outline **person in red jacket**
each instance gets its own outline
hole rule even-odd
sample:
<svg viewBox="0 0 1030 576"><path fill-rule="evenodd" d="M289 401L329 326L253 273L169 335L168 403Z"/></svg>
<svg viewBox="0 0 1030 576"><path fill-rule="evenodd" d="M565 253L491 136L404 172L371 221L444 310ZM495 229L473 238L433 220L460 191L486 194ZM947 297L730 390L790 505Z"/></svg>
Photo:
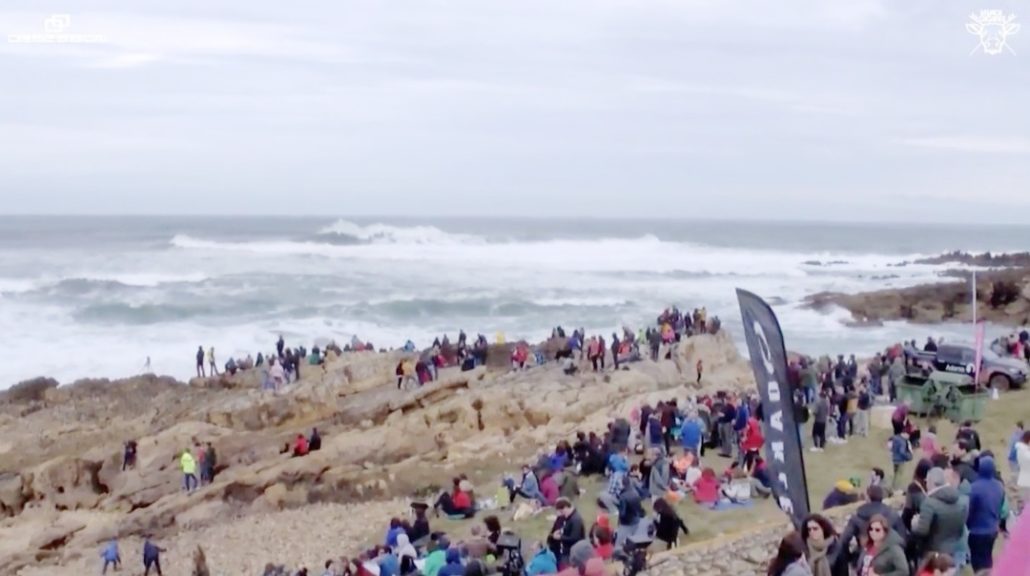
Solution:
<svg viewBox="0 0 1030 576"><path fill-rule="evenodd" d="M299 457L307 455L309 450L307 438L302 434L298 434L294 444L293 453L293 457Z"/></svg>
<svg viewBox="0 0 1030 576"><path fill-rule="evenodd" d="M757 459L764 444L764 436L762 432L761 425L753 415L747 422L741 442L741 451L744 455L744 464L746 468L750 469L753 462Z"/></svg>

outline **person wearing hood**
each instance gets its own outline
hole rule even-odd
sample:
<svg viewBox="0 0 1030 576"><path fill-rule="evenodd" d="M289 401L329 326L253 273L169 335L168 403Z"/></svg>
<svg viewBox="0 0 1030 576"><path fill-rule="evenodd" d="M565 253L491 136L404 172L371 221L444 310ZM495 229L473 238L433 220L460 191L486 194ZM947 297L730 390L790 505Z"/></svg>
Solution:
<svg viewBox="0 0 1030 576"><path fill-rule="evenodd" d="M440 576L440 572L447 564L448 552L450 543L446 536L441 536L437 539L435 549L427 555L422 571L425 576Z"/></svg>
<svg viewBox="0 0 1030 576"><path fill-rule="evenodd" d="M827 518L818 514L811 514L804 520L801 530L801 535L805 545L805 556L814 576L849 576L849 570L847 559L847 542L839 538L833 525Z"/></svg>
<svg viewBox="0 0 1030 576"><path fill-rule="evenodd" d="M446 563L438 572L438 576L463 576L464 570L464 566L462 563L460 551L455 547L447 550L445 555Z"/></svg>
<svg viewBox="0 0 1030 576"><path fill-rule="evenodd" d="M876 515L871 518L867 528L867 538L868 544L863 548L860 556L858 574L863 575L874 573L878 576L909 576L910 572L909 564L904 552L902 537L890 529L890 525L884 516Z"/></svg>
<svg viewBox="0 0 1030 576"><path fill-rule="evenodd" d="M536 551L525 570L526 576L536 576L550 574L556 574L558 571L558 565L556 557L549 547L541 543L537 543L534 547Z"/></svg>
<svg viewBox="0 0 1030 576"><path fill-rule="evenodd" d="M970 558L974 572L990 569L993 564L992 557L994 544L999 532L1002 508L1005 496L1004 485L998 480L994 459L989 456L981 456L978 463L977 472L978 477L971 485L968 519Z"/></svg>
<svg viewBox="0 0 1030 576"><path fill-rule="evenodd" d="M570 552L570 565L564 570L559 572L559 576L605 576L606 572L604 562L596 553L588 541L584 540L574 545Z"/></svg>
<svg viewBox="0 0 1030 576"><path fill-rule="evenodd" d="M670 464L663 451L656 448L653 452L653 463L649 477L648 490L653 498L657 499L665 496L670 489Z"/></svg>
<svg viewBox="0 0 1030 576"><path fill-rule="evenodd" d="M903 537L908 533L900 516L888 505L883 502L885 495L883 487L874 485L868 488L866 492L868 501L860 506L849 519L842 533L840 540L843 550L848 550L852 541L857 539L859 549L866 543L862 541L869 522L873 516L879 515L888 520L891 528Z"/></svg>
<svg viewBox="0 0 1030 576"><path fill-rule="evenodd" d="M960 501L960 492L949 484L943 470L939 468L932 468L926 475L927 494L920 505L919 512L913 519L912 533L923 539L922 554L935 552L953 554L965 530L967 510Z"/></svg>
<svg viewBox="0 0 1030 576"><path fill-rule="evenodd" d="M396 543L392 548L400 564L404 563L405 559L409 559L413 563L417 558L418 554L415 548L411 543L407 534L403 532L396 535Z"/></svg>

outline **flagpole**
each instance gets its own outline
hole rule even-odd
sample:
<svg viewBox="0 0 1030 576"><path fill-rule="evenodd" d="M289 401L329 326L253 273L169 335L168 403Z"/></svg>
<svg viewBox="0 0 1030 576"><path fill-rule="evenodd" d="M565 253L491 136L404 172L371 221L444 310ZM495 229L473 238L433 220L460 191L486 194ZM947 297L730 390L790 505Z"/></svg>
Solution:
<svg viewBox="0 0 1030 576"><path fill-rule="evenodd" d="M972 322L975 328L977 321L977 293L976 272L975 268L972 272Z"/></svg>

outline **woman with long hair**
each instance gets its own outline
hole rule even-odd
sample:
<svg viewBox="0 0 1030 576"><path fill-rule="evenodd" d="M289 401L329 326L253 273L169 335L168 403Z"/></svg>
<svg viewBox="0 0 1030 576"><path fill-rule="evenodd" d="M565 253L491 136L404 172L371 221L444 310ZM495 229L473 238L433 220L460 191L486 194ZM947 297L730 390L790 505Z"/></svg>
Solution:
<svg viewBox="0 0 1030 576"><path fill-rule="evenodd" d="M866 528L867 538L867 543L860 556L858 567L858 576L910 576L910 570L907 558L904 551L902 537L890 528L890 524L883 515L877 514L872 516Z"/></svg>
<svg viewBox="0 0 1030 576"><path fill-rule="evenodd" d="M800 533L793 531L784 537L781 541L775 558L770 562L767 572L767 576L812 576L812 572L805 558L805 545Z"/></svg>
<svg viewBox="0 0 1030 576"><path fill-rule="evenodd" d="M811 514L804 520L801 530L801 535L805 545L805 556L814 576L849 576L849 571L846 555L842 554L843 549L840 538L831 522L823 516L818 514Z"/></svg>

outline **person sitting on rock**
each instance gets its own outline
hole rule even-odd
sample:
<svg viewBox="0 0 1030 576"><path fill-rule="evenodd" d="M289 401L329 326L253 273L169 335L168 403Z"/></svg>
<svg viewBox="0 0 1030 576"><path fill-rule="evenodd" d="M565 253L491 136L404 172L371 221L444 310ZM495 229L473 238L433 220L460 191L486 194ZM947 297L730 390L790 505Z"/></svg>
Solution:
<svg viewBox="0 0 1030 576"><path fill-rule="evenodd" d="M438 515L441 510L448 516L460 516L466 518L470 518L475 515L475 510L472 504L471 496L468 492L461 490L461 478L455 478L453 481L453 489L451 493L446 492L442 492L434 504L434 510Z"/></svg>
<svg viewBox="0 0 1030 576"><path fill-rule="evenodd" d="M317 429L313 427L311 435L308 441L308 448L309 452L319 451L321 447L321 437Z"/></svg>
<svg viewBox="0 0 1030 576"><path fill-rule="evenodd" d="M431 532L430 524L427 515L428 505L422 502L413 502L411 505L413 521L410 527L405 531L411 545L420 548L424 547L430 536Z"/></svg>
<svg viewBox="0 0 1030 576"><path fill-rule="evenodd" d="M303 434L298 434L295 440L292 453L292 457L302 457L307 455L309 451L308 441Z"/></svg>
<svg viewBox="0 0 1030 576"><path fill-rule="evenodd" d="M523 466L522 478L520 482L517 486L512 478L505 478L505 485L509 491L509 503L514 504L516 496L521 496L528 499L543 503L545 498L540 489L539 480L530 465L527 464Z"/></svg>
<svg viewBox="0 0 1030 576"><path fill-rule="evenodd" d="M450 542L446 535L440 535L435 542L431 542L432 551L427 556L422 571L425 576L439 576L439 572L447 565L447 552L450 547Z"/></svg>
<svg viewBox="0 0 1030 576"><path fill-rule="evenodd" d="M120 570L121 564L120 553L117 540L115 539L111 539L101 552L101 556L103 563L102 574L106 574L108 566L112 566L116 571Z"/></svg>

